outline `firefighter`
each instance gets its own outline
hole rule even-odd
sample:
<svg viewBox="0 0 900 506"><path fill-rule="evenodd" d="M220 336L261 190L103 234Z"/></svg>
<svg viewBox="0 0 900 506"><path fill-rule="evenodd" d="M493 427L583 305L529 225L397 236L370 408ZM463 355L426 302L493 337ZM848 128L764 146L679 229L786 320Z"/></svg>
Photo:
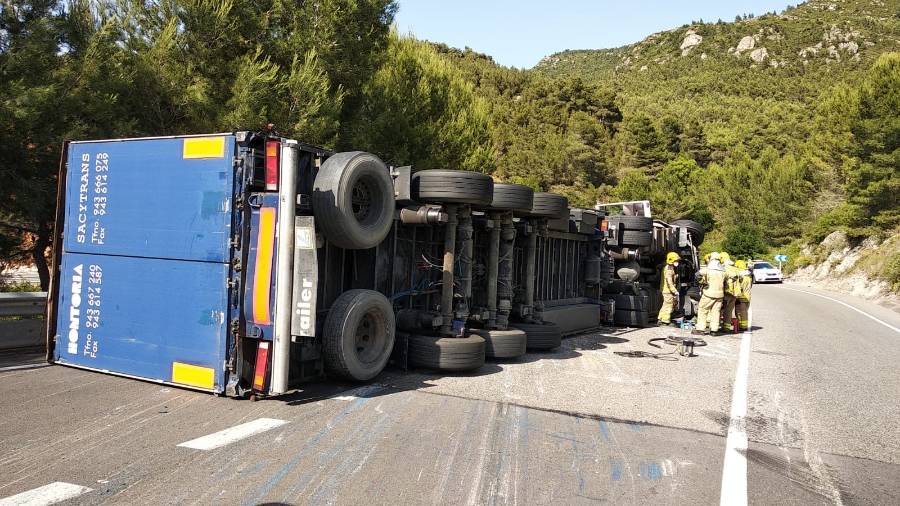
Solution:
<svg viewBox="0 0 900 506"><path fill-rule="evenodd" d="M725 271L720 261L720 254L715 252L710 255L708 264L698 272L699 277L702 288L702 293L699 305L696 328L691 334L706 334L710 332L718 334L720 323L722 301L724 297Z"/></svg>
<svg viewBox="0 0 900 506"><path fill-rule="evenodd" d="M671 325L671 316L679 295L678 280L677 282L676 268L680 260L680 256L675 252L669 252L666 257L666 263L662 269L660 287L662 293L663 301L658 316L658 325Z"/></svg>
<svg viewBox="0 0 900 506"><path fill-rule="evenodd" d="M734 264L739 271L738 293L736 295L736 304L735 308L740 330L748 330L749 320L749 309L751 296L752 282L753 280L751 271L748 268L747 262L743 260L739 260Z"/></svg>
<svg viewBox="0 0 900 506"><path fill-rule="evenodd" d="M733 321L735 317L736 293L736 286L739 281L739 272L730 256L727 252L721 252L720 257L726 274L725 285L725 293L722 305L722 327L725 332L734 332Z"/></svg>

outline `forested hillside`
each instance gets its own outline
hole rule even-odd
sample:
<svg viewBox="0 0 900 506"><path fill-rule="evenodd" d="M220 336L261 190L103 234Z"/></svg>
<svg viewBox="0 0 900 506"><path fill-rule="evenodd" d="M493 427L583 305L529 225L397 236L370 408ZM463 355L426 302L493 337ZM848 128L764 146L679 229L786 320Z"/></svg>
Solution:
<svg viewBox="0 0 900 506"><path fill-rule="evenodd" d="M688 216L710 227L708 247L741 245L753 253L842 229L852 238L895 233L898 222L900 143L900 52L900 14L900 0L810 2L782 13L728 23L696 23L650 37L635 45L611 50L569 51L548 57L536 69L523 71L497 66L489 56L405 37L391 30L397 4L389 0L323 0L314 3L273 0L11 0L0 2L0 247L0 266L32 260L47 280L45 253L50 244L58 162L62 140L197 133L273 126L279 133L337 150L370 150L394 165L475 170L569 196L574 205L590 206L598 199L652 199L656 215L668 219Z"/></svg>

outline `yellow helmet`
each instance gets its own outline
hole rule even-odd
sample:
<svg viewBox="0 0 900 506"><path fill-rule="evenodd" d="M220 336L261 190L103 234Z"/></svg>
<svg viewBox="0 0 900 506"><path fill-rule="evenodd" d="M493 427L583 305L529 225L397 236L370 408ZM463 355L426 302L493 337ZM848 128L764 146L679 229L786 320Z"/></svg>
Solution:
<svg viewBox="0 0 900 506"><path fill-rule="evenodd" d="M721 261L721 254L717 252L713 252L709 254L709 260L712 260Z"/></svg>
<svg viewBox="0 0 900 506"><path fill-rule="evenodd" d="M738 269L742 270L746 270L748 266L745 260L736 260L735 265Z"/></svg>
<svg viewBox="0 0 900 506"><path fill-rule="evenodd" d="M677 261L680 260L680 256L675 252L669 252L666 257L666 263L668 264L672 264Z"/></svg>
<svg viewBox="0 0 900 506"><path fill-rule="evenodd" d="M720 259L723 264L729 261L730 259L730 255L726 252L721 252L720 255Z"/></svg>

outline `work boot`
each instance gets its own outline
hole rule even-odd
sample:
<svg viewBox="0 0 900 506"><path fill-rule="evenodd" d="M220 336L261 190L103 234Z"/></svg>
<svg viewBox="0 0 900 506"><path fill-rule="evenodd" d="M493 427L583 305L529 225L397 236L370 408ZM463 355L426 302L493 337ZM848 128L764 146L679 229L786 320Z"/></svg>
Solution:
<svg viewBox="0 0 900 506"><path fill-rule="evenodd" d="M657 322L657 326L664 327L662 326L667 326L671 325L671 322L667 321L661 321L661 320Z"/></svg>

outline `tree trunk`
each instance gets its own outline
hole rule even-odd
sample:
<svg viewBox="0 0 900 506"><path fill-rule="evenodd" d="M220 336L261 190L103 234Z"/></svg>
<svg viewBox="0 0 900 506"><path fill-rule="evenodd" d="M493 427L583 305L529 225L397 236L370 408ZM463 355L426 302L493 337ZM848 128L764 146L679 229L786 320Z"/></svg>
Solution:
<svg viewBox="0 0 900 506"><path fill-rule="evenodd" d="M44 292L49 289L50 279L50 272L46 255L46 251L49 246L53 227L44 224L39 227L38 231L35 235L35 239L32 251L32 257L38 272L41 288Z"/></svg>

